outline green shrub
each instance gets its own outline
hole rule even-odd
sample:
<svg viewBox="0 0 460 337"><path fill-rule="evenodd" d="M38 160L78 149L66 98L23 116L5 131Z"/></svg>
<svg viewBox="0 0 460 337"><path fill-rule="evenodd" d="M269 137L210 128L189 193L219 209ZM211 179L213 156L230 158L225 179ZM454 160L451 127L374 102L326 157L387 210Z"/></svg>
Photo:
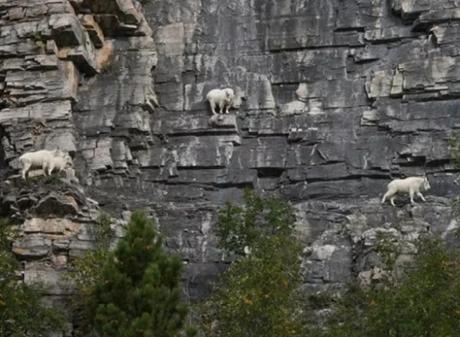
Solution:
<svg viewBox="0 0 460 337"><path fill-rule="evenodd" d="M59 330L63 325L63 318L55 309L46 307L41 302L43 288L38 284L30 285L26 285L18 276L19 263L11 252L11 245L14 238L14 234L7 220L0 219L0 336L17 337L35 337L48 336L48 332Z"/></svg>
<svg viewBox="0 0 460 337"><path fill-rule="evenodd" d="M297 291L300 284L300 246L293 236L294 216L290 205L276 198L262 198L246 190L244 207L228 204L220 213L217 231L221 247L240 256L223 275L214 293L203 306L202 328L206 336L233 337L248 337L253 336L276 337L282 336L289 337L300 336L302 328L300 322L300 297ZM244 257L244 247L249 248L250 253Z"/></svg>
<svg viewBox="0 0 460 337"><path fill-rule="evenodd" d="M72 263L72 267L68 275L69 278L73 283L75 287L75 293L72 299L75 334L77 336L89 336L93 332L92 317L93 313L90 309L90 303L91 299L94 295L96 285L102 282L102 270L109 257L109 248L114 236L113 230L111 229L112 219L108 215L103 213L97 218L96 223L89 227L89 232L95 243L95 249L87 251L83 256L75 259Z"/></svg>
<svg viewBox="0 0 460 337"><path fill-rule="evenodd" d="M375 246L376 251L382 259L383 267L386 270L393 270L395 267L396 260L401 252L400 242L392 234L384 232L378 232L376 237L377 241L376 248Z"/></svg>
<svg viewBox="0 0 460 337"><path fill-rule="evenodd" d="M227 251L240 255L244 255L244 247L253 247L264 241L264 239L275 235L286 236L290 236L294 228L295 217L294 212L290 204L275 197L268 197L264 198L257 195L252 190L246 189L244 193L245 206L240 206L229 203L219 212L219 216L217 230L217 236L219 240L219 246Z"/></svg>
<svg viewBox="0 0 460 337"><path fill-rule="evenodd" d="M367 289L361 289L355 286L351 287L346 295L335 305L335 312L330 318L325 327L321 328L322 332L317 332L317 336L332 337L369 337L454 337L459 335L460 329L460 261L458 252L449 252L439 240L429 240L425 239L419 245L419 254L412 265L407 268L406 274L403 278L383 287Z"/></svg>

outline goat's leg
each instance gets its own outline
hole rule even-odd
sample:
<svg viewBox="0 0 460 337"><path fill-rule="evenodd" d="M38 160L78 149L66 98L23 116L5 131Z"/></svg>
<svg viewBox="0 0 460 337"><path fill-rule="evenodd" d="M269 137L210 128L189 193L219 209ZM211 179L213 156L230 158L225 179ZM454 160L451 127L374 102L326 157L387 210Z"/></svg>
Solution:
<svg viewBox="0 0 460 337"><path fill-rule="evenodd" d="M215 102L213 100L209 100L210 107L212 112L215 116L216 113L215 108Z"/></svg>
<svg viewBox="0 0 460 337"><path fill-rule="evenodd" d="M411 205L412 203L413 205L416 204L414 200L414 192L412 189L409 191Z"/></svg>
<svg viewBox="0 0 460 337"><path fill-rule="evenodd" d="M226 112L225 110L226 115L227 114L229 114L230 105L232 104L228 103L225 105Z"/></svg>
<svg viewBox="0 0 460 337"><path fill-rule="evenodd" d="M45 162L42 166L42 169L44 173L44 176L48 176L49 175L48 172L48 166Z"/></svg>
<svg viewBox="0 0 460 337"><path fill-rule="evenodd" d="M28 171L30 170L31 166L31 164L25 163L21 173L22 173L22 177L25 181L28 176Z"/></svg>
<svg viewBox="0 0 460 337"><path fill-rule="evenodd" d="M395 193L390 192L392 191L387 191L384 195L381 202L382 204L385 203L386 199L392 196Z"/></svg>
<svg viewBox="0 0 460 337"><path fill-rule="evenodd" d="M53 164L49 164L47 172L49 177L50 176L51 176L52 173L54 169L54 165Z"/></svg>
<svg viewBox="0 0 460 337"><path fill-rule="evenodd" d="M223 114L225 113L224 108L225 108L225 104L222 100L220 103L219 101L219 105L218 103L219 107L220 113Z"/></svg>
<svg viewBox="0 0 460 337"><path fill-rule="evenodd" d="M395 200L395 195L393 195L392 197L391 195L390 201L393 207L395 207L394 198Z"/></svg>
<svg viewBox="0 0 460 337"><path fill-rule="evenodd" d="M423 201L426 202L426 200L422 194L421 192L417 192L417 196Z"/></svg>

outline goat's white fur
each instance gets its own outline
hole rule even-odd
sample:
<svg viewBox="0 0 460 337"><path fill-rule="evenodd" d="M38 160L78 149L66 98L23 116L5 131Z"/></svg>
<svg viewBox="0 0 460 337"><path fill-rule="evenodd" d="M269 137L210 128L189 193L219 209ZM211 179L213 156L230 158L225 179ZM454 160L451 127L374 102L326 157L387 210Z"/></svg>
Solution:
<svg viewBox="0 0 460 337"><path fill-rule="evenodd" d="M384 195L382 199L382 205L388 197L392 205L395 206L394 201L395 195L399 192L409 193L411 204L415 204L414 199L414 195L417 195L421 200L426 201L424 197L421 192L421 189L425 191L429 190L431 187L427 178L428 177L410 177L403 179L395 179L387 185L387 191Z"/></svg>
<svg viewBox="0 0 460 337"><path fill-rule="evenodd" d="M55 150L41 150L33 152L29 152L24 154L19 157L19 161L22 165L22 170L21 175L24 180L28 176L28 172L33 168L43 169L43 170L46 175L50 175L56 169L60 172L68 167L72 167L73 163L71 158L69 154L57 149Z"/></svg>
<svg viewBox="0 0 460 337"><path fill-rule="evenodd" d="M229 113L229 109L233 106L233 102L235 95L233 89L229 88L223 89L213 89L209 91L206 97L209 102L213 114L217 114L216 111L216 107L219 107L220 113Z"/></svg>

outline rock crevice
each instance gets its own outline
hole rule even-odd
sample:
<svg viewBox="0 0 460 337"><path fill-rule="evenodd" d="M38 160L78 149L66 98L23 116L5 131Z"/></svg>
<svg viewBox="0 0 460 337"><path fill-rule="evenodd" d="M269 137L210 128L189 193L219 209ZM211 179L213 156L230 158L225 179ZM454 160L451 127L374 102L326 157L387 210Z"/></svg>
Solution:
<svg viewBox="0 0 460 337"><path fill-rule="evenodd" d="M297 210L299 235L305 244L304 271L305 289L339 288L350 277L360 277L366 283L380 275L381 259L375 249L380 232L401 242L401 262L413 254L413 240L429 230L449 239L457 227L452 201L459 191L450 140L458 135L460 124L459 1L367 0L229 0L150 0L142 7L136 0L98 0L40 1L0 0L0 170L5 177L13 174L19 154L34 149L59 147L73 154L81 191L69 199L63 195L17 188L2 194L0 211L5 215L13 209L30 210L23 222L24 237L14 248L32 262L27 270L33 275L55 275L52 268L40 271L42 261L57 261L65 270L64 258L49 254L56 251L65 256L77 255L93 246L82 225L95 220L84 212L97 213L97 206L87 204L88 196L98 201L103 208L117 215L125 208L148 208L157 220L170 250L179 252L187 263L184 292L193 299L207 294L209 282L228 262L217 248L213 230L219 209L226 201L241 202L244 187L251 187L262 193L275 193L291 201ZM427 173L432 187L425 203L410 207L406 198L398 199L396 208L379 203L390 179ZM237 95L231 113L213 118L205 98L209 89L231 86ZM57 206L65 213L52 213Z"/></svg>

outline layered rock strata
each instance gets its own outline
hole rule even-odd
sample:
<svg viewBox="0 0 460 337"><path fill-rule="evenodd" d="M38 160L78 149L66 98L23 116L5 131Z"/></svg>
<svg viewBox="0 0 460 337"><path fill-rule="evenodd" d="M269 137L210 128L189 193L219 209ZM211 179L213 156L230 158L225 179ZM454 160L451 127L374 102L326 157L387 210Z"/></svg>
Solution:
<svg viewBox="0 0 460 337"><path fill-rule="evenodd" d="M458 226L452 202L458 194L457 169L453 162L449 140L457 136L460 123L458 24L459 1L424 1L256 0L242 1L154 0L145 5L146 17L154 31L154 38L158 54L158 63L153 73L160 109L155 115L153 131L165 140L150 149L151 159L141 164L140 186L145 188L139 199L148 191L154 207L161 210L158 215L161 225L170 236L170 245L183 253L190 263L191 294L195 296L201 294L198 284L215 270L221 255L215 248L212 230L216 220L216 209L226 201L240 201L242 188L249 186L266 193L276 193L293 202L299 214L298 230L305 243L305 287L309 289L336 288L352 277L361 276L368 279L375 268L382 268L375 238L389 232L401 248L398 264L410 258L415 238L428 230L449 238ZM396 209L379 203L389 181L394 178L425 174L432 184L426 203L410 207L407 196L399 198ZM237 96L235 107L222 125L206 124L210 114L205 98L207 91L217 87L233 87Z"/></svg>
<svg viewBox="0 0 460 337"><path fill-rule="evenodd" d="M154 99L150 69L155 63L151 30L145 21L140 4L129 0L88 1L84 0L6 0L0 2L0 169L2 180L0 184L0 216L9 218L19 233L12 247L14 253L21 261L23 281L27 283L41 282L44 287L44 300L67 311L70 307L67 301L74 290L67 275L72 260L95 246L98 218L101 213L98 202L88 196L84 187L106 162L106 151L112 151L104 134L113 127L104 113L124 115L118 110L122 107L105 105L104 99L110 100L110 92L101 99L101 107L91 103L91 108L100 109L90 119L85 96L92 83L103 76L110 82L119 79L111 77L111 68L119 59L132 54L132 60L123 60L132 67L124 72L129 84L120 100L137 114L148 116L152 112ZM22 153L44 148L50 149L59 148L70 153L74 158L77 175L81 182L58 175L50 178L35 177L23 182L18 173L18 158ZM113 222L112 227L119 235L125 221L121 219ZM71 336L73 327L69 324L67 331L55 334L57 336ZM133 130L127 119L119 118L125 126L122 130ZM105 129L91 119L105 121ZM89 163L94 158L100 159L100 164ZM43 174L36 170L31 176Z"/></svg>
<svg viewBox="0 0 460 337"><path fill-rule="evenodd" d="M378 278L383 261L378 249L381 236L397 244L397 265L404 263L415 251L413 243L420 234L431 230L449 239L458 226L452 202L459 191L450 143L460 127L458 1L368 0L229 0L150 0L142 7L136 1L24 1L0 1L0 167L6 176L14 173L18 155L31 149L58 146L74 155L76 170L85 193L117 216L123 208L149 208L167 239L168 248L181 253L186 264L185 295L195 298L207 293L209 281L228 263L216 247L213 232L218 208L228 201L241 202L243 188L252 187L262 193L274 193L292 201L297 210L299 238L303 239L305 288L316 290L339 287L353 276L368 282ZM427 174L432 186L426 202L412 207L404 197L398 200L396 208L378 203L390 178ZM206 92L215 87L232 87L237 95L232 113L213 119L205 100ZM36 248L37 260L50 259L48 241ZM50 223L72 217L40 214L39 219L53 219ZM79 229L67 236L77 247ZM27 229L35 213L22 225ZM31 248L22 247L17 254Z"/></svg>

